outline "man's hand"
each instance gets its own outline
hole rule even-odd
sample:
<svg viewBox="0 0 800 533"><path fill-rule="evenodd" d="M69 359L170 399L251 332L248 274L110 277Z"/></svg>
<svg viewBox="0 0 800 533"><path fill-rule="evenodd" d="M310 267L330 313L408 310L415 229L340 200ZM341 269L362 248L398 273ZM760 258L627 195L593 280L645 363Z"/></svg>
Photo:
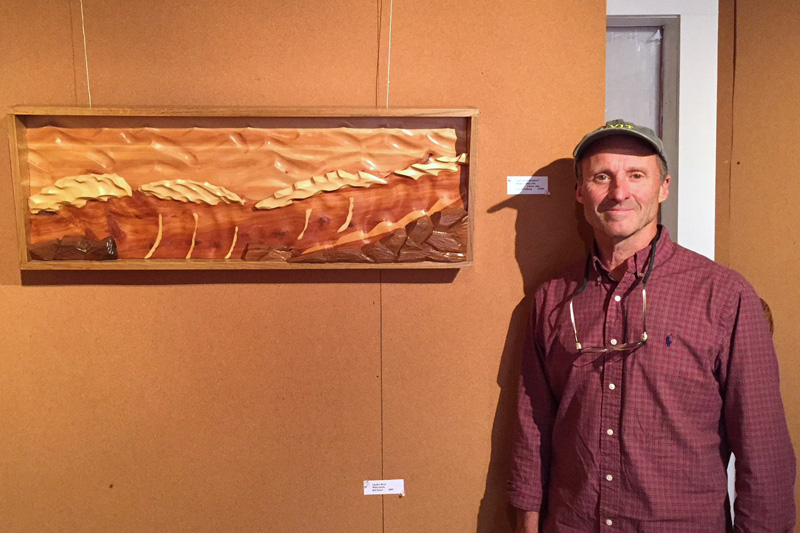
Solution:
<svg viewBox="0 0 800 533"><path fill-rule="evenodd" d="M516 533L539 533L539 512L529 511L517 510Z"/></svg>

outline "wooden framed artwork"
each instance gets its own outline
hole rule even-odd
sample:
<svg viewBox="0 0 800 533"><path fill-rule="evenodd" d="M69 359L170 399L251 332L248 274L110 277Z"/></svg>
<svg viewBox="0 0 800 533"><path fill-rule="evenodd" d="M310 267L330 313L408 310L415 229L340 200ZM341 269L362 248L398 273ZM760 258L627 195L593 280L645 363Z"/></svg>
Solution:
<svg viewBox="0 0 800 533"><path fill-rule="evenodd" d="M471 265L477 109L265 109L239 108L128 109L16 107L9 115L21 269L262 269L325 268L456 268Z"/></svg>

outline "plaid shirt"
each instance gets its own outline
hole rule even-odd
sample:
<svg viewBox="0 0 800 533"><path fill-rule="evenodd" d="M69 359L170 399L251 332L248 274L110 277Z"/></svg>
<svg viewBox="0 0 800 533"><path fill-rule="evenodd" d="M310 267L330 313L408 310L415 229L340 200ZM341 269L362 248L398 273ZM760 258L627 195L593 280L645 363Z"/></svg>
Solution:
<svg viewBox="0 0 800 533"><path fill-rule="evenodd" d="M791 532L795 518L794 490L795 462L780 394L777 359L758 295L740 275L675 244L663 228L646 288L646 345L632 350L602 354L577 352L568 301L584 281L585 264L577 265L538 289L524 351L518 401L519 430L515 438L509 500L516 508L543 512L543 531L720 532L731 529L727 498L726 466L732 451L736 457L735 531ZM574 298L575 323L582 346L604 346L640 340L643 328L642 285L650 251L649 246L628 260L628 269L619 283L612 280L594 257L590 264L587 288Z"/></svg>

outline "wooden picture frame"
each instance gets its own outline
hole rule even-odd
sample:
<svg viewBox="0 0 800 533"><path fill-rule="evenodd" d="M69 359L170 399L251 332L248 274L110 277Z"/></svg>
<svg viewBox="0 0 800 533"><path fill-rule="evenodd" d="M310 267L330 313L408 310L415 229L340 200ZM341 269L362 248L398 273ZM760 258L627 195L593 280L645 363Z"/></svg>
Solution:
<svg viewBox="0 0 800 533"><path fill-rule="evenodd" d="M472 265L477 109L379 109L125 108L17 107L9 112L9 131L21 270L358 269L458 268Z"/></svg>

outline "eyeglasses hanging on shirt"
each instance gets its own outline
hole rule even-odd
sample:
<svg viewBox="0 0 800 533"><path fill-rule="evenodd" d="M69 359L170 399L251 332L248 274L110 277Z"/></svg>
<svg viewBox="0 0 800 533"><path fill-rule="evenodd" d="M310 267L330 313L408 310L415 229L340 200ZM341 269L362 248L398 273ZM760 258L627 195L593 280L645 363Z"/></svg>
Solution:
<svg viewBox="0 0 800 533"><path fill-rule="evenodd" d="M600 354L604 353L622 351L628 351L643 346L648 339L646 323L646 285L652 271L656 250L656 245L661 233L661 227L659 226L657 233L652 241L646 270L641 283L642 297L642 333L640 339L634 342L622 343L611 344L607 346L585 346L580 342L576 325L573 302L576 296L582 293L587 287L592 258L590 253L587 259L583 283L570 299L569 304L570 317L575 339L575 345L577 350L581 353L596 353Z"/></svg>

